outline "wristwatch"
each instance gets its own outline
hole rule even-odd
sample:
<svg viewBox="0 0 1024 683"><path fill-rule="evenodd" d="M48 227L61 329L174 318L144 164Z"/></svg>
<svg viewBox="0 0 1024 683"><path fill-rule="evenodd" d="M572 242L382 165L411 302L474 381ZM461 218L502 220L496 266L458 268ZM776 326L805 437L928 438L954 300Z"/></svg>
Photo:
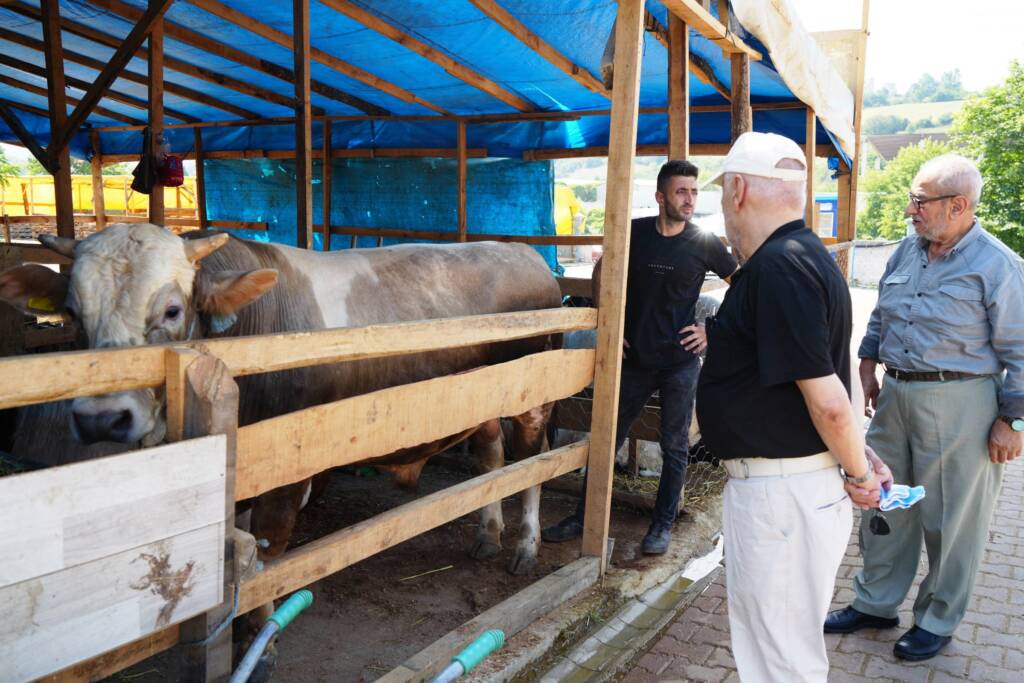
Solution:
<svg viewBox="0 0 1024 683"><path fill-rule="evenodd" d="M1004 416L1000 415L999 419L1006 423L1015 432L1024 432L1024 419L1016 417Z"/></svg>
<svg viewBox="0 0 1024 683"><path fill-rule="evenodd" d="M842 475L845 481L851 484L858 485L868 482L874 475L874 471L869 460L868 463L868 468L864 474L856 477L851 476L842 469Z"/></svg>

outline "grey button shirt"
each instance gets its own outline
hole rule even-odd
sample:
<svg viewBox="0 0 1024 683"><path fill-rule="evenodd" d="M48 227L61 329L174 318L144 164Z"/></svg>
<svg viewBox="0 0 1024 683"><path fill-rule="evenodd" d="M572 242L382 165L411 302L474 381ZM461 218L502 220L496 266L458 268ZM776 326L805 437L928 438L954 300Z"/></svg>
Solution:
<svg viewBox="0 0 1024 683"><path fill-rule="evenodd" d="M929 263L926 242L914 235L904 239L888 262L879 285L879 296L859 350L859 357L877 360L892 368L910 371L956 371L981 375L1007 374L998 399L1000 414L1024 418L1024 261L976 222L949 254Z"/></svg>

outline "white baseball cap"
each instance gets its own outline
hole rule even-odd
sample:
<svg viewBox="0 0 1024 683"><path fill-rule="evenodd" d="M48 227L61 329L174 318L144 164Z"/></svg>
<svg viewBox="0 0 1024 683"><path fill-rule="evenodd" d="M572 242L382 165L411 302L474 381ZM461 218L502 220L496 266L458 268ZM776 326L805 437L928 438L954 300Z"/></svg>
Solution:
<svg viewBox="0 0 1024 683"><path fill-rule="evenodd" d="M806 180L807 169L778 168L776 164L785 159L792 159L806 165L805 153L792 139L773 133L748 132L741 135L732 146L725 159L720 173L710 181L721 186L725 173L736 173L778 179L785 181L797 181Z"/></svg>

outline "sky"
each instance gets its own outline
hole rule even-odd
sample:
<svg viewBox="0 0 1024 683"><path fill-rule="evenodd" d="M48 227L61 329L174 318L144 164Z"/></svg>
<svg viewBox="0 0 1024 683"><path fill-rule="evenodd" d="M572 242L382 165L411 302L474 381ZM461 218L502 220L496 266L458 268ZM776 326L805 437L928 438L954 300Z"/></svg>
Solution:
<svg viewBox="0 0 1024 683"><path fill-rule="evenodd" d="M879 86L893 82L901 92L926 72L937 78L944 72L960 68L964 88L976 91L1005 81L1012 57L1024 62L1024 3L1020 0L986 0L979 2L960 0L872 0L869 9L869 33L866 62L866 78ZM859 28L861 21L861 0L789 0L809 32Z"/></svg>

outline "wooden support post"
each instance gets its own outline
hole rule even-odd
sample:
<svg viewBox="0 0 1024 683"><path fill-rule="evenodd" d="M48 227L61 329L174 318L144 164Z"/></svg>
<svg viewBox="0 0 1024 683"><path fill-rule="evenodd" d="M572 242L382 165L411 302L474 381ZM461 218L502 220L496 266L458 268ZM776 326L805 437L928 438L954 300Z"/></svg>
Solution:
<svg viewBox="0 0 1024 683"><path fill-rule="evenodd" d="M184 374L184 395L183 438L188 439L206 435L225 434L227 439L224 513L226 534L224 560L224 604L181 624L180 637L182 642L193 642L205 639L226 619L230 618L238 579L235 575L234 549L230 531L234 528L236 455L238 411L238 387L226 366L217 358L207 355L199 355L188 364ZM230 675L232 662L232 629L230 624L207 645L185 646L185 668L181 679L191 681L224 681Z"/></svg>
<svg viewBox="0 0 1024 683"><path fill-rule="evenodd" d="M51 139L46 155L50 158L54 184L58 236L71 238L75 238L69 147L67 142L55 145L54 141L67 124L64 70L60 25L59 6L58 0L42 0L44 47L47 76Z"/></svg>
<svg viewBox="0 0 1024 683"><path fill-rule="evenodd" d="M582 548L583 554L600 557L602 574L607 565L607 547L620 375L632 197L633 165L635 156L638 119L639 87L643 41L644 0L619 0L615 44L614 75L610 131L604 250L599 298L600 303L595 373L591 446L588 462L585 527Z"/></svg>
<svg viewBox="0 0 1024 683"><path fill-rule="evenodd" d="M93 205L93 211L95 215L95 226L96 232L104 229L106 225L105 204L102 171L102 152L99 132L91 131L90 138L93 155L91 162Z"/></svg>
<svg viewBox="0 0 1024 683"><path fill-rule="evenodd" d="M855 240L856 234L857 192L862 152L863 97L865 78L865 68L866 46L870 5L870 0L862 0L862 21L858 47L857 77L855 91L854 131L855 135L855 149L850 171L848 211L844 232L837 233L839 243Z"/></svg>
<svg viewBox="0 0 1024 683"><path fill-rule="evenodd" d="M295 133L296 137L296 173L297 245L301 248L309 249L313 248L312 196L311 192L312 176L311 122L310 61L309 0L293 0L293 26L296 109Z"/></svg>
<svg viewBox="0 0 1024 683"><path fill-rule="evenodd" d="M732 94L731 105L732 141L734 142L741 134L753 130L752 119L752 111L750 103L750 79L749 56L744 53L733 53L731 57L731 90Z"/></svg>
<svg viewBox="0 0 1024 683"><path fill-rule="evenodd" d="M810 229L816 232L814 221L816 213L814 179L814 172L816 153L816 115L814 109L808 106L806 112L805 150L807 174L806 193L805 222Z"/></svg>
<svg viewBox="0 0 1024 683"><path fill-rule="evenodd" d="M322 172L322 205L323 217L322 221L323 229L323 251L327 252L331 250L331 199L332 181L331 130L332 126L330 120L324 120L323 125L323 145L321 158Z"/></svg>
<svg viewBox="0 0 1024 683"><path fill-rule="evenodd" d="M205 231L208 227L208 219L206 201L204 158L202 143L202 130L198 127L194 129L194 147L196 182L196 196L195 198L200 229Z"/></svg>
<svg viewBox="0 0 1024 683"><path fill-rule="evenodd" d="M467 191L467 149L466 122L461 120L457 124L457 132L458 202L457 214L458 228L458 238L460 242L465 242L467 238L467 217L466 213Z"/></svg>
<svg viewBox="0 0 1024 683"><path fill-rule="evenodd" d="M668 132L669 159L686 159L689 155L689 31L687 25L675 15L669 14L668 20L669 28L669 62L668 77L669 81Z"/></svg>
<svg viewBox="0 0 1024 683"><path fill-rule="evenodd" d="M163 49L164 43L163 18L154 21L148 37L148 89L149 123L151 135L151 152L155 158L159 158L162 152L164 129L164 111L163 104L164 88ZM165 205L164 188L158 181L154 186L149 196L149 219L152 224L163 225L165 221ZM150 0L150 11L164 3L155 0Z"/></svg>

